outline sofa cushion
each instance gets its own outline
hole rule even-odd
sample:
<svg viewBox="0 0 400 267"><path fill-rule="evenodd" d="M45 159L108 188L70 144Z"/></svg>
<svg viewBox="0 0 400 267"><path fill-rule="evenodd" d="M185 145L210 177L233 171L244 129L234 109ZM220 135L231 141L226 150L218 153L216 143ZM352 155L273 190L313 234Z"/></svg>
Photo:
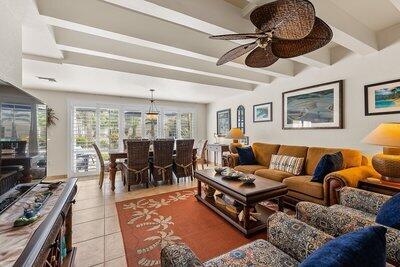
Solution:
<svg viewBox="0 0 400 267"><path fill-rule="evenodd" d="M314 182L318 182L323 183L324 181L325 176L329 174L330 173L337 171L342 170L343 166L343 156L341 152L336 152L338 153L330 154L325 154L320 160L314 172L312 181Z"/></svg>
<svg viewBox="0 0 400 267"><path fill-rule="evenodd" d="M400 230L400 193L398 193L383 204L381 208L379 210L376 218L376 222L380 224Z"/></svg>
<svg viewBox="0 0 400 267"><path fill-rule="evenodd" d="M261 177L266 178L280 182L281 182L286 178L291 177L294 175L292 174L284 171L269 169L260 169L262 170L257 170L254 174Z"/></svg>
<svg viewBox="0 0 400 267"><path fill-rule="evenodd" d="M350 214L356 216L362 217L364 219L368 220L372 222L375 222L376 217L374 214L368 213L364 211L359 210L349 207L344 206L342 205L336 204L329 207L331 209L333 209L338 212Z"/></svg>
<svg viewBox="0 0 400 267"><path fill-rule="evenodd" d="M256 165L257 163L251 146L247 147L236 147L237 152L239 156L239 164L248 165Z"/></svg>
<svg viewBox="0 0 400 267"><path fill-rule="evenodd" d="M220 256L219 256L204 263L204 265L208 267L227 266L298 266L299 262L294 259L282 251L277 248L267 241L263 240L257 240L253 242L240 247Z"/></svg>
<svg viewBox="0 0 400 267"><path fill-rule="evenodd" d="M315 251L301 263L300 267L310 267L323 266L327 267L342 266L354 266L377 267L386 267L386 239L385 235L387 231L383 226L370 226L344 235L330 241Z"/></svg>
<svg viewBox="0 0 400 267"><path fill-rule="evenodd" d="M308 175L313 175L316 167L322 157L326 154L332 154L338 152L342 152L343 158L343 168L348 168L361 166L362 160L362 155L359 151L350 149L334 148L309 147L305 164L305 173Z"/></svg>
<svg viewBox="0 0 400 267"><path fill-rule="evenodd" d="M267 167L260 165L239 165L234 168L237 172L238 171L248 174L254 174L257 170L264 169Z"/></svg>
<svg viewBox="0 0 400 267"><path fill-rule="evenodd" d="M308 147L304 146L295 146L285 145L281 145L278 151L277 155L285 155L300 158L306 158L308 149Z"/></svg>
<svg viewBox="0 0 400 267"><path fill-rule="evenodd" d="M280 145L273 144L259 143L254 143L252 146L255 157L258 164L262 165L268 168L272 154L277 154L277 153L279 149Z"/></svg>
<svg viewBox="0 0 400 267"><path fill-rule="evenodd" d="M320 183L315 182L311 182L312 176L293 176L295 177L290 177L283 180L283 183L287 186L289 191L294 191L307 195L317 198L322 199L324 198L323 185Z"/></svg>
<svg viewBox="0 0 400 267"><path fill-rule="evenodd" d="M294 175L300 175L302 171L303 167L304 158L300 158L284 155L272 155L270 164L269 168L271 169L283 171L291 173Z"/></svg>

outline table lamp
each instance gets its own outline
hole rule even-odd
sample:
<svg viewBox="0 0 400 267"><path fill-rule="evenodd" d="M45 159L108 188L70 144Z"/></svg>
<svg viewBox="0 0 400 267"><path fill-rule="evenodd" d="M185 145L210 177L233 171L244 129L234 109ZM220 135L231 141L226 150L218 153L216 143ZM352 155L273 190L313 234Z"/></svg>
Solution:
<svg viewBox="0 0 400 267"><path fill-rule="evenodd" d="M243 145L237 140L241 139L245 138L245 137L241 129L239 128L232 128L225 138L233 140L229 147L231 153L237 154L237 147L241 147Z"/></svg>
<svg viewBox="0 0 400 267"><path fill-rule="evenodd" d="M384 123L380 125L361 141L364 143L375 145L383 146L383 153L375 155L372 159L372 164L374 168L378 173L382 175L382 180L393 182L400 182L400 123Z"/></svg>

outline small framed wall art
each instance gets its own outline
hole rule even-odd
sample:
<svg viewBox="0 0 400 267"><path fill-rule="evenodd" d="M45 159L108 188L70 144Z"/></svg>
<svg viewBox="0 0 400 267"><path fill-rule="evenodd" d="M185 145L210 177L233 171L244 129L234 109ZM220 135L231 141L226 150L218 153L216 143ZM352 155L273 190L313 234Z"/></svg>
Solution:
<svg viewBox="0 0 400 267"><path fill-rule="evenodd" d="M217 111L217 132L218 136L225 136L230 131L231 127L231 111L230 109L227 109L223 110Z"/></svg>
<svg viewBox="0 0 400 267"><path fill-rule="evenodd" d="M253 121L254 123L263 122L271 122L273 119L273 111L272 102L267 102L269 103L265 103L256 105L253 106Z"/></svg>

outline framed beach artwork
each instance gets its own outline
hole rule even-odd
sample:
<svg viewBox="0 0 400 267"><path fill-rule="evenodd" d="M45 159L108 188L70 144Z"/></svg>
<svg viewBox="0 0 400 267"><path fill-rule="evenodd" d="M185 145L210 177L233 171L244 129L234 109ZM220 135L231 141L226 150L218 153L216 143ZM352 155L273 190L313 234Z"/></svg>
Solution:
<svg viewBox="0 0 400 267"><path fill-rule="evenodd" d="M365 86L365 116L378 115L393 114L400 113L400 80L391 81L375 84Z"/></svg>
<svg viewBox="0 0 400 267"><path fill-rule="evenodd" d="M253 121L254 123L261 122L270 122L273 120L272 113L273 112L272 107L272 102L268 102L270 103L266 103L255 105L253 107Z"/></svg>
<svg viewBox="0 0 400 267"><path fill-rule="evenodd" d="M223 136L227 135L231 128L231 111L230 109L226 109L226 110L217 111L217 132L218 136Z"/></svg>
<svg viewBox="0 0 400 267"><path fill-rule="evenodd" d="M332 82L286 92L282 93L282 129L343 129L343 80L340 81Z"/></svg>

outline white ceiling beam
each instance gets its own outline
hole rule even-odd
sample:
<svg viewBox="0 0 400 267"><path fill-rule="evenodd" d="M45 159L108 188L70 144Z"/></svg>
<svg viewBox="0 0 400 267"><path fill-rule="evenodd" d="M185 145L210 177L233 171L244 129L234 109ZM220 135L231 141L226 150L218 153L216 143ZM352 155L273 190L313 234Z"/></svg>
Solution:
<svg viewBox="0 0 400 267"><path fill-rule="evenodd" d="M172 80L189 82L206 85L216 86L220 87L251 91L255 89L256 86L252 84L235 81L202 75L164 68L161 66L153 66L142 64L142 62L123 57L105 53L75 48L70 48L59 46L61 50L66 49L63 51L64 55L63 64L69 64L95 68L142 75L152 77L162 78Z"/></svg>
<svg viewBox="0 0 400 267"><path fill-rule="evenodd" d="M264 85L270 82L267 76L262 74L227 66L218 67L212 62L194 59L189 57L168 53L158 50L143 47L96 36L64 29L55 27L54 32L59 49L66 51L75 51L69 49L82 49L82 51L94 51L114 55L117 57L126 59L126 61L169 69L209 76L259 85Z"/></svg>
<svg viewBox="0 0 400 267"><path fill-rule="evenodd" d="M400 11L400 0L390 0L395 7Z"/></svg>
<svg viewBox="0 0 400 267"><path fill-rule="evenodd" d="M358 54L365 55L378 51L378 42L375 33L344 10L340 8L330 0L310 0L315 6L317 16L321 18L330 25L334 33L333 42L341 45L349 49ZM245 16L249 14L257 6L274 1L272 0L255 0L243 9L242 15ZM395 2L400 0L391 0Z"/></svg>
<svg viewBox="0 0 400 267"><path fill-rule="evenodd" d="M156 49L209 61L215 63L222 54L236 46L237 45L230 42L216 42L208 38L208 35L171 22L145 15L137 12L101 1L93 0L84 0L86 1L72 0L67 1L59 0L38 0L39 12L46 20L50 25L57 26L93 34L100 36ZM250 69L251 71L279 77L290 77L294 75L294 69L292 68L281 72L275 72L274 69ZM238 60L227 64L230 66L249 70L249 68L242 64ZM106 19L98 14L108 14Z"/></svg>

